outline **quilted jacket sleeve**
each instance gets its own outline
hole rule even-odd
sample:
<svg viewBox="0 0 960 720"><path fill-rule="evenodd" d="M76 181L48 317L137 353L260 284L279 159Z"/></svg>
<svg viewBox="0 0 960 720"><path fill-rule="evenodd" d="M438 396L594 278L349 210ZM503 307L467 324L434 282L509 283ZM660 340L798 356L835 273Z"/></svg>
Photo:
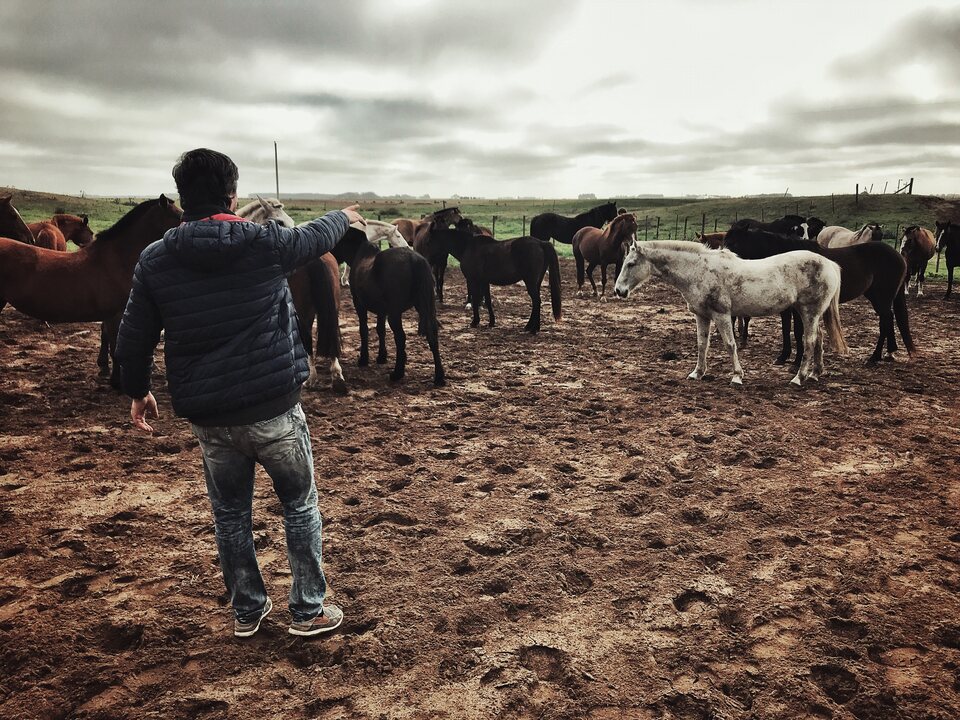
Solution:
<svg viewBox="0 0 960 720"><path fill-rule="evenodd" d="M145 397L150 390L150 378L153 365L153 356L163 327L161 315L143 279L143 272L140 262L135 268L132 287L119 329L115 355L115 361L120 369L123 392L135 400Z"/></svg>
<svg viewBox="0 0 960 720"><path fill-rule="evenodd" d="M349 221L345 213L339 210L330 212L322 217L293 228L287 228L274 224L278 232L277 243L281 266L285 274L290 274L297 268L313 260L330 251L342 238L349 228Z"/></svg>

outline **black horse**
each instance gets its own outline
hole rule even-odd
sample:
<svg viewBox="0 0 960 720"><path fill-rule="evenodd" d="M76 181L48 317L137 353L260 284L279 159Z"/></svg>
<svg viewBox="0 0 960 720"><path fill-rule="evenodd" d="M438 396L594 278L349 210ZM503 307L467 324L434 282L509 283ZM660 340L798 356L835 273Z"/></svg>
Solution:
<svg viewBox="0 0 960 720"><path fill-rule="evenodd" d="M351 228L344 237L334 248L332 254L338 262L345 262L350 268L350 287L359 322L361 344L358 364L362 367L369 364L367 312L376 313L379 344L377 363L386 363L385 323L389 322L395 340L397 357L390 379L396 382L404 377L406 361L406 338L402 325L402 313L414 307L419 315L419 333L425 336L433 356L435 369L434 384L441 387L446 382L439 350L439 325L437 319L433 277L428 261L412 249L403 247L389 248L381 252L377 246L367 240L364 232Z"/></svg>
<svg viewBox="0 0 960 720"><path fill-rule="evenodd" d="M504 286L523 281L532 302L532 311L524 330L537 334L541 326L541 284L548 269L552 309L555 320L561 320L561 298L559 261L555 250L549 242L526 236L504 241L457 230L442 230L434 233L434 241L442 244L458 260L467 283L469 296L472 300L473 319L470 327L479 327L479 314L481 302L487 305L490 327L496 325L490 293L490 285Z"/></svg>
<svg viewBox="0 0 960 720"><path fill-rule="evenodd" d="M941 252L945 251L948 279L947 287L944 299L950 298L952 289L954 269L960 262L960 224L948 220L944 222L936 221L936 233L938 260Z"/></svg>
<svg viewBox="0 0 960 720"><path fill-rule="evenodd" d="M821 230L826 227L826 223L821 219L815 216L806 217L807 233L807 239L812 240L816 240Z"/></svg>
<svg viewBox="0 0 960 720"><path fill-rule="evenodd" d="M758 259L790 251L805 250L817 253L837 263L841 269L840 303L863 296L868 299L879 317L879 336L874 353L869 357L869 363L880 360L884 341L890 355L897 350L894 328L894 318L908 352L912 354L916 350L910 331L904 285L907 264L899 252L884 243L871 242L840 248L822 248L814 241L758 230L734 228L726 236L723 245L744 259ZM799 317L789 311L781 314L783 347L776 364L784 364L791 354L790 335L790 322L792 314L797 345L797 363L802 359L802 324Z"/></svg>
<svg viewBox="0 0 960 720"><path fill-rule="evenodd" d="M749 218L744 218L737 221L732 224L731 229L756 229L788 235L794 235L802 238L804 234L803 225L808 221L800 215L786 215L770 222L764 222Z"/></svg>
<svg viewBox="0 0 960 720"><path fill-rule="evenodd" d="M541 240L555 239L559 243L572 244L573 237L576 232L585 227L590 226L601 228L605 222L612 221L618 214L616 201L611 201L570 218L550 212L537 215L532 218L530 225L530 235Z"/></svg>
<svg viewBox="0 0 960 720"><path fill-rule="evenodd" d="M425 217L415 230L413 240L411 244L414 249L428 260L434 277L437 299L442 305L445 273L449 254L430 239L434 231L444 229L458 222L463 218L457 206L443 209Z"/></svg>

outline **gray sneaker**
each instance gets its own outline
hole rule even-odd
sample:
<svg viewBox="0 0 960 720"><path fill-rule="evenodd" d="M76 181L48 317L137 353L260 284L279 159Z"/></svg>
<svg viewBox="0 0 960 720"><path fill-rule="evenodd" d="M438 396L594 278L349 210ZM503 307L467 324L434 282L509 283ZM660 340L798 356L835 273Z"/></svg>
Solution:
<svg viewBox="0 0 960 720"><path fill-rule="evenodd" d="M303 621L294 621L289 628L289 633L293 635L302 636L311 636L331 631L340 626L343 620L344 615L341 609L334 605L330 604L324 606L321 614L311 619Z"/></svg>
<svg viewBox="0 0 960 720"><path fill-rule="evenodd" d="M234 635L237 637L249 637L253 635L259 630L262 620L268 616L272 609L272 602L268 596L260 616L256 619L249 622L245 622L235 619L235 626Z"/></svg>

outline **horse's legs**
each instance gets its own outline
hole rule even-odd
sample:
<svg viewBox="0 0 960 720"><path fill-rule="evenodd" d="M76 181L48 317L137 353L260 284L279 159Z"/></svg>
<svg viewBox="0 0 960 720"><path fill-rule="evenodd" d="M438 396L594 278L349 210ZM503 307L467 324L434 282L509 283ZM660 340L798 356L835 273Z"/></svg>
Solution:
<svg viewBox="0 0 960 720"><path fill-rule="evenodd" d="M699 380L706 374L707 368L707 356L709 348L710 336L710 318L695 315L697 325L698 357L696 368L688 376L689 379L694 379Z"/></svg>
<svg viewBox="0 0 960 720"><path fill-rule="evenodd" d="M439 350L438 325L435 319L430 317L429 312L429 308L423 307L418 307L418 312L420 316L420 323L426 330L425 335L432 354L435 368L435 373L434 382L435 386L441 386L445 385L445 372L442 363ZM482 302L478 298L477 303Z"/></svg>
<svg viewBox="0 0 960 720"><path fill-rule="evenodd" d="M733 375L730 381L736 385L742 385L743 371L739 361L731 316L725 313L719 313L712 317L723 342L730 354L733 368Z"/></svg>
<svg viewBox="0 0 960 720"><path fill-rule="evenodd" d="M824 365L824 355L823 330L820 329L820 321L817 320L818 331L816 337L816 341L814 350L813 367L810 377L810 379L815 381L819 380L819 376L823 373Z"/></svg>
<svg viewBox="0 0 960 720"><path fill-rule="evenodd" d="M331 359L329 370L331 381L331 387L334 393L341 395L348 395L348 390L338 358L335 357Z"/></svg>
<svg viewBox="0 0 960 720"><path fill-rule="evenodd" d="M607 282L606 263L601 263L600 267L601 271L601 283L600 302L607 302L606 290L605 292Z"/></svg>
<svg viewBox="0 0 960 720"><path fill-rule="evenodd" d="M948 264L947 269L948 278L948 282L946 292L944 298L945 299L949 298L951 294L953 281L954 266Z"/></svg>
<svg viewBox="0 0 960 720"><path fill-rule="evenodd" d="M782 348L780 353L775 360L775 365L783 365L790 356L792 351L790 335L791 331L791 323L792 315L789 309L780 314L782 339Z"/></svg>
<svg viewBox="0 0 960 720"><path fill-rule="evenodd" d="M927 265L926 260L921 266L918 273L917 278L917 296L919 297L923 295L923 291L925 283L925 276Z"/></svg>
<svg viewBox="0 0 960 720"><path fill-rule="evenodd" d="M344 263L343 268L340 279L340 284L345 287L349 286L349 278L350 270L350 266Z"/></svg>
<svg viewBox="0 0 960 720"><path fill-rule="evenodd" d="M122 311L118 314L102 323L102 331L106 336L108 347L109 359L112 364L110 372L110 384L112 388L119 391L122 390L122 386L120 370L116 363L115 356L116 347L119 328L122 317Z"/></svg>
<svg viewBox="0 0 960 720"><path fill-rule="evenodd" d="M387 353L385 335L386 315L382 314L378 314L377 317L376 330L379 342L379 348L376 362L379 364L384 364L387 360Z"/></svg>
<svg viewBox="0 0 960 720"><path fill-rule="evenodd" d="M818 317L808 307L804 307L800 312L803 325L803 357L796 375L790 383L799 386L810 377L819 326Z"/></svg>
<svg viewBox="0 0 960 720"><path fill-rule="evenodd" d="M406 339L402 324L402 314L397 314L388 316L389 325L394 336L396 348L396 363L394 369L389 376L391 381L397 381L403 378L405 373L406 356L405 343Z"/></svg>
<svg viewBox="0 0 960 720"><path fill-rule="evenodd" d="M109 377L110 373L110 364L109 341L106 324L102 321L100 335L100 347L97 359L97 363L99 370L99 376L103 378Z"/></svg>
<svg viewBox="0 0 960 720"><path fill-rule="evenodd" d="M794 339L797 351L794 361L794 365L799 366L803 359L804 353L803 339L804 335L804 322L800 313L795 309L791 309L790 311L793 322L794 334Z"/></svg>
<svg viewBox="0 0 960 720"><path fill-rule="evenodd" d="M369 352L368 348L369 338L369 333L367 313L366 308L362 305L356 304L358 300L354 297L355 304L358 317L360 339L361 343L360 347L358 365L362 367L369 365Z"/></svg>
<svg viewBox="0 0 960 720"><path fill-rule="evenodd" d="M596 284L593 275L593 273L596 267L596 263L591 262L588 266L586 272L589 280L591 284L592 292L592 297L597 297L597 293Z"/></svg>
<svg viewBox="0 0 960 720"><path fill-rule="evenodd" d="M480 322L479 312L484 298L483 287L481 283L474 281L468 281L468 292L472 301L472 318L471 327L475 328L479 326Z"/></svg>
<svg viewBox="0 0 960 720"><path fill-rule="evenodd" d="M445 273L448 259L446 255L437 263L436 278L436 282L438 302L441 304L443 303L443 293L445 277Z"/></svg>
<svg viewBox="0 0 960 720"><path fill-rule="evenodd" d="M741 316L736 317L737 329L737 334L740 339L740 348L745 348L747 344L749 333L750 316ZM731 326L733 323L733 317L731 314Z"/></svg>
<svg viewBox="0 0 960 720"><path fill-rule="evenodd" d="M541 299L540 284L535 277L525 279L525 283L527 291L532 303L531 315L524 329L535 335L540 329L541 325ZM590 276L591 283L593 283L592 273ZM592 272L593 266L590 267Z"/></svg>
<svg viewBox="0 0 960 720"><path fill-rule="evenodd" d="M495 327L495 320L490 287L491 287L489 283L483 283L481 290L482 296L485 300L488 313L488 327Z"/></svg>

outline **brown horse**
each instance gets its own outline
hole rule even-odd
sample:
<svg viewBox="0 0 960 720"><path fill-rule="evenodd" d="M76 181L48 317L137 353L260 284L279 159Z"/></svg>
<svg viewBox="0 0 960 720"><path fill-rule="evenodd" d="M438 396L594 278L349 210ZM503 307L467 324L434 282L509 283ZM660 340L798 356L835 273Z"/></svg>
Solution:
<svg viewBox="0 0 960 720"><path fill-rule="evenodd" d="M713 233L706 233L704 234L696 233L696 240L713 249L718 249L723 246L723 242L727 232L715 232Z"/></svg>
<svg viewBox="0 0 960 720"><path fill-rule="evenodd" d="M425 221L421 220L415 220L404 218L399 218L392 221L392 224L396 226L404 239L412 246L418 227Z"/></svg>
<svg viewBox="0 0 960 720"><path fill-rule="evenodd" d="M36 246L40 248L48 249L62 252L67 250L66 241L64 235L57 225L51 221L39 221L27 224L27 226L34 237Z"/></svg>
<svg viewBox="0 0 960 720"><path fill-rule="evenodd" d="M29 245L35 245L35 238L12 203L12 196L0 197L0 237L10 238Z"/></svg>
<svg viewBox="0 0 960 720"><path fill-rule="evenodd" d="M0 310L8 303L23 313L48 322L72 322L103 321L101 355L98 359L102 374L108 370L115 346L117 329L132 285L133 271L142 250L150 243L161 238L164 232L180 223L182 213L172 200L161 194L158 199L144 201L132 209L110 228L100 233L97 240L74 253L66 253L28 246L16 241L0 238ZM114 364L111 385L119 387L118 370Z"/></svg>
<svg viewBox="0 0 960 720"><path fill-rule="evenodd" d="M94 234L88 223L88 216L85 214L80 216L63 213L57 213L50 219L63 234L66 241L72 242L78 247L83 247L94 240Z"/></svg>
<svg viewBox="0 0 960 720"><path fill-rule="evenodd" d="M589 263L586 269L586 275L590 280L593 297L597 296L596 284L593 277L594 270L599 264L601 271L601 284L600 301L606 301L607 265L612 264L616 265L614 278L619 277L627 245L634 239L638 227L636 215L629 213L619 214L603 231L588 225L575 233L572 239L572 245L577 269L578 297L583 297L584 269L585 263Z"/></svg>
<svg viewBox="0 0 960 720"><path fill-rule="evenodd" d="M909 294L911 279L915 281L918 297L923 295L926 268L929 261L934 255L936 251L936 241L932 232L918 225L913 225L904 229L902 240L901 253L907 262L907 276L905 290L906 294Z"/></svg>
<svg viewBox="0 0 960 720"><path fill-rule="evenodd" d="M443 291L445 272L448 259L448 251L445 243L438 243L431 240L432 234L438 231L447 229L461 220L462 216L457 207L450 207L435 212L425 217L424 221L417 227L411 246L429 261L434 275L437 301L443 304Z"/></svg>

